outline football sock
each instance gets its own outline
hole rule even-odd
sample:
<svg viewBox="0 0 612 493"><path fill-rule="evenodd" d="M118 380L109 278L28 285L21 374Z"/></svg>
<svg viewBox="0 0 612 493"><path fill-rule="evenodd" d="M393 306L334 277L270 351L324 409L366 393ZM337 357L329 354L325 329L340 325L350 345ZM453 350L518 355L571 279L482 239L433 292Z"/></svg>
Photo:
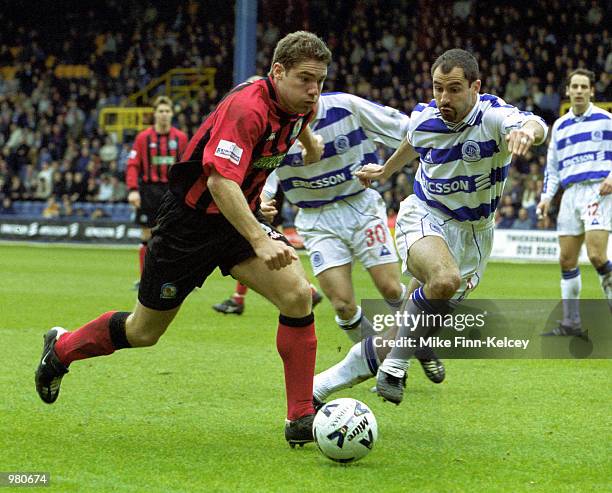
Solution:
<svg viewBox="0 0 612 493"><path fill-rule="evenodd" d="M407 340L411 338L417 340L436 329L423 322L423 317L428 314L445 313L450 312L450 302L443 300L430 300L426 298L422 285L412 293L403 311L409 316L420 317L414 324L405 324L398 327L397 334L394 339L397 341ZM415 354L417 347L410 347L406 344L398 344L393 346L389 353L382 363L380 368L389 374L400 376L399 370L405 371L407 370L410 357Z"/></svg>
<svg viewBox="0 0 612 493"><path fill-rule="evenodd" d="M612 308L612 262L608 260L606 263L596 269L599 275L599 279L602 290Z"/></svg>
<svg viewBox="0 0 612 493"><path fill-rule="evenodd" d="M144 271L144 266L145 258L147 250L147 241L142 241L140 246L139 249L139 262L140 274L142 275L143 269Z"/></svg>
<svg viewBox="0 0 612 493"><path fill-rule="evenodd" d="M357 344L353 345L343 360L330 368L316 375L314 379L314 386L313 395L322 403L333 393L340 390L351 387L376 375L379 363L374 349L372 337L368 337Z"/></svg>
<svg viewBox="0 0 612 493"><path fill-rule="evenodd" d="M342 319L337 315L335 316L335 320L338 325L347 335L353 342L357 342L364 338L375 334L375 332L370 321L362 314L362 310L360 306L358 306L355 314L351 319L347 320Z"/></svg>
<svg viewBox="0 0 612 493"><path fill-rule="evenodd" d="M283 360L287 401L287 418L292 421L301 417L315 412L312 403L313 381L316 357L317 342L314 323L314 315L313 313L303 318L294 318L280 315L276 341L278 352Z"/></svg>
<svg viewBox="0 0 612 493"><path fill-rule="evenodd" d="M400 283L402 291L400 297L396 299L389 299L385 298L385 302L392 308L397 310L401 308L402 304L403 303L407 293L407 286L402 283Z"/></svg>
<svg viewBox="0 0 612 493"><path fill-rule="evenodd" d="M125 322L130 313L112 311L103 314L94 320L89 322L77 330L63 334L55 345L55 351L59 359L65 366L69 366L73 361L104 355L112 354L115 350L132 347L127 339L125 331Z"/></svg>
<svg viewBox="0 0 612 493"><path fill-rule="evenodd" d="M563 309L563 318L562 323L565 325L580 325L579 301L581 289L581 279L580 270L578 267L574 269L566 271L562 271L561 290Z"/></svg>
<svg viewBox="0 0 612 493"><path fill-rule="evenodd" d="M248 290L248 287L244 285L239 282L237 282L236 288L234 293L231 298L235 303L240 304L244 304L244 298Z"/></svg>

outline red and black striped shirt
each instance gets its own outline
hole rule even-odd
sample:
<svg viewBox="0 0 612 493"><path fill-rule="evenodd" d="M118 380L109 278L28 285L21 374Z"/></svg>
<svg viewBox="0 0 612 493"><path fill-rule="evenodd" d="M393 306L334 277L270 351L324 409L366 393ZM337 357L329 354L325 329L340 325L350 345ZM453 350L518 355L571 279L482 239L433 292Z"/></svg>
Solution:
<svg viewBox="0 0 612 493"><path fill-rule="evenodd" d="M250 208L254 211L267 176L278 166L313 114L289 114L280 107L273 83L269 78L239 85L228 94L205 120L189 143L181 162L172 167L170 174L170 190L189 207L213 214L220 213L207 187L207 181L213 168L224 177L239 184L246 198Z"/></svg>
<svg viewBox="0 0 612 493"><path fill-rule="evenodd" d="M129 190L138 190L141 183L168 183L168 171L170 166L178 162L187 146L188 139L185 133L172 126L167 134L160 134L155 131L154 127L150 127L137 135L128 159L126 171L126 185Z"/></svg>

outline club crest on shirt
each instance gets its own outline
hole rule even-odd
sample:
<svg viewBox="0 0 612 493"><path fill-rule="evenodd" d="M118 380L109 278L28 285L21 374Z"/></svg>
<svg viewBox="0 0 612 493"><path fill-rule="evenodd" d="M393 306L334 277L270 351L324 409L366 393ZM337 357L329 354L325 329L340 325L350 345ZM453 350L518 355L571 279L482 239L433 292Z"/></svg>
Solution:
<svg viewBox="0 0 612 493"><path fill-rule="evenodd" d="M348 151L350 147L350 143L349 138L345 135L338 135L334 140L333 144L337 154L342 154Z"/></svg>
<svg viewBox="0 0 612 493"><path fill-rule="evenodd" d="M176 150L178 145L176 140L170 140L168 144L169 149L172 150Z"/></svg>
<svg viewBox="0 0 612 493"><path fill-rule="evenodd" d="M592 133L591 137L593 141L598 142L603 140L603 132L600 130L594 130Z"/></svg>
<svg viewBox="0 0 612 493"><path fill-rule="evenodd" d="M468 140L462 145L461 150L463 160L469 162L475 162L481 159L480 151L480 147L477 142L472 140Z"/></svg>
<svg viewBox="0 0 612 493"><path fill-rule="evenodd" d="M303 124L303 118L300 118L295 124L293 130L291 134L290 140L293 141L296 139L300 132L302 128Z"/></svg>

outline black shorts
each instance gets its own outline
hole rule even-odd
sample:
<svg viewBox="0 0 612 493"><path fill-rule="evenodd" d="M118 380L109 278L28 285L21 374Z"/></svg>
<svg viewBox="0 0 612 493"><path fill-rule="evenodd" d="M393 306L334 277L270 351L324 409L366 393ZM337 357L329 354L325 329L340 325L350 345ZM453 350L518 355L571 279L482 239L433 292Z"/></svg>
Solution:
<svg viewBox="0 0 612 493"><path fill-rule="evenodd" d="M136 210L135 223L143 227L152 228L155 224L156 216L161 204L163 196L168 189L168 183L141 183L139 186L139 191L141 199L141 207Z"/></svg>
<svg viewBox="0 0 612 493"><path fill-rule="evenodd" d="M146 256L138 296L139 302L146 307L157 310L168 310L178 307L195 287L200 287L217 266L225 276L229 275L231 268L255 255L254 250L244 237L220 214L205 214L185 206L170 191L164 195L157 219L157 224L153 229ZM261 215L256 215L258 220L271 238L290 244L286 238L266 222Z"/></svg>

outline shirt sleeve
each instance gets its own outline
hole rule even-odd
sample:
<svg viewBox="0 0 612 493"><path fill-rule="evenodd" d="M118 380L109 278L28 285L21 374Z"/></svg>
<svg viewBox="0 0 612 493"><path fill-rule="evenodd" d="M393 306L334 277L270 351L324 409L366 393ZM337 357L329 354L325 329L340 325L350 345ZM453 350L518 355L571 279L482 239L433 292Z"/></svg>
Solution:
<svg viewBox="0 0 612 493"><path fill-rule="evenodd" d="M267 200L272 200L276 195L278 191L279 183L279 179L277 175L276 171L273 171L267 178L262 191L263 194Z"/></svg>
<svg viewBox="0 0 612 493"><path fill-rule="evenodd" d="M551 200L554 196L558 189L560 180L559 175L557 148L557 142L555 129L553 127L547 153L547 161L544 173L544 179L541 199L546 199Z"/></svg>
<svg viewBox="0 0 612 493"><path fill-rule="evenodd" d="M210 173L211 166L221 175L241 185L243 181L251 162L252 152L265 130L265 117L262 110L257 108L255 104L246 106L243 102L234 100L227 102L227 107L218 111L215 122L212 126L209 140L204 149L202 164L206 173Z"/></svg>
<svg viewBox="0 0 612 493"><path fill-rule="evenodd" d="M405 137L408 131L409 117L403 113L396 109L378 104L355 96L351 96L353 112L357 114L364 130L369 137L390 147L396 149Z"/></svg>
<svg viewBox="0 0 612 493"><path fill-rule="evenodd" d="M137 135L129 155L126 167L126 185L129 191L139 190L139 180L138 180L141 168L141 161L144 154L143 143L144 141L143 134L142 132Z"/></svg>
<svg viewBox="0 0 612 493"><path fill-rule="evenodd" d="M535 121L542 126L544 133L543 139L535 144L540 144L545 141L548 131L548 127L542 118L530 112L522 111L511 105L506 104L503 100L498 98L499 106L491 108L491 110L486 112L487 114L485 118L489 117L489 122L491 122L497 127L502 142L504 146L506 145L505 136L513 130L521 128L529 121Z"/></svg>

